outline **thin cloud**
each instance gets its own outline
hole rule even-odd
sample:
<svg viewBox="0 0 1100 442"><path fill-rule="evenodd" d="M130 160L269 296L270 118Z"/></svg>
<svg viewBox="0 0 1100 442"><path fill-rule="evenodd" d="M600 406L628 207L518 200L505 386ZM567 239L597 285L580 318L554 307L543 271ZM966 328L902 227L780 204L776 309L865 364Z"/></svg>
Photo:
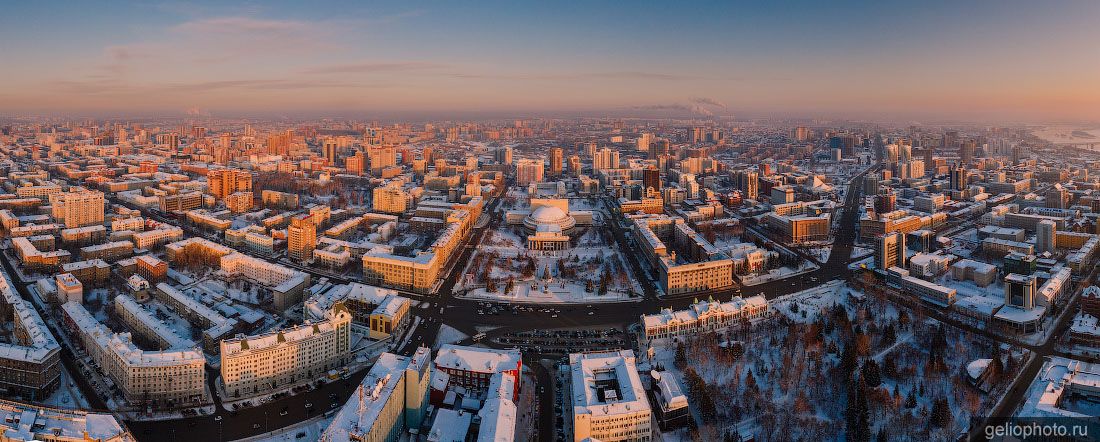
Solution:
<svg viewBox="0 0 1100 442"><path fill-rule="evenodd" d="M366 62L335 65L312 68L301 71L306 74L339 74L362 73L385 72L416 71L439 69L450 67L448 65L440 63L413 61L403 61L399 62Z"/></svg>
<svg viewBox="0 0 1100 442"><path fill-rule="evenodd" d="M299 32L309 29L309 23L292 20L259 19L250 17L215 17L189 21L173 26L172 30L177 32L202 34L217 33L231 33L264 34Z"/></svg>

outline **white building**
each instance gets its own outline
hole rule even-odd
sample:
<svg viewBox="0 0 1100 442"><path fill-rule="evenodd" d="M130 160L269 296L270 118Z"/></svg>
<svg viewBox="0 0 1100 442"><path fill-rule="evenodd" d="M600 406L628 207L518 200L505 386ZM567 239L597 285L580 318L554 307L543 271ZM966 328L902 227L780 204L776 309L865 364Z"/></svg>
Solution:
<svg viewBox="0 0 1100 442"><path fill-rule="evenodd" d="M610 441L628 441L647 442L652 440L652 412L635 365L635 355L629 350L607 352L575 353L569 356L570 381L568 391L572 413L571 426L574 442L590 440Z"/></svg>
<svg viewBox="0 0 1100 442"><path fill-rule="evenodd" d="M641 322L646 339L657 339L682 336L696 335L707 332L724 330L742 320L752 319L760 317L768 311L768 304L763 296L755 296L745 299L736 296L730 301L722 303L712 300L702 301L692 304L687 310L673 311L669 309L662 309L660 313L652 315L642 315Z"/></svg>

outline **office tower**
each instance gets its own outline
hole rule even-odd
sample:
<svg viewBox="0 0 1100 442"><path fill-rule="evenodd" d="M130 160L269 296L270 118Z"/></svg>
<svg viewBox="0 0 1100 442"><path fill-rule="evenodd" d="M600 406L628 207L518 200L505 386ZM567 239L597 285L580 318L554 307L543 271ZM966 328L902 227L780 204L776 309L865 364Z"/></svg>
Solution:
<svg viewBox="0 0 1100 442"><path fill-rule="evenodd" d="M1022 309L1029 310L1035 307L1035 295L1037 283L1036 278L1032 275L1022 275L1014 273L1010 273L1004 277L1004 299L1005 305L1017 307Z"/></svg>
<svg viewBox="0 0 1100 442"><path fill-rule="evenodd" d="M517 163L516 170L516 181L518 185L524 186L533 183L541 182L543 178L544 163L540 160L526 159L522 159Z"/></svg>
<svg viewBox="0 0 1100 442"><path fill-rule="evenodd" d="M1036 251L1040 253L1047 252L1053 253L1056 249L1056 243L1057 227L1056 223L1050 220L1043 220L1037 223L1036 229L1037 233L1036 240Z"/></svg>
<svg viewBox="0 0 1100 442"><path fill-rule="evenodd" d="M250 173L245 171L233 169L218 169L207 172L208 185L210 194L219 199L224 199L229 195L238 192L252 192L253 177Z"/></svg>
<svg viewBox="0 0 1100 442"><path fill-rule="evenodd" d="M60 211L63 213L65 228L73 228L94 225L103 224L104 217L105 198L103 192L83 190L79 191L56 194L53 204L62 206Z"/></svg>
<svg viewBox="0 0 1100 442"><path fill-rule="evenodd" d="M555 148L551 148L549 158L550 163L549 168L551 176L558 177L562 176L563 158L563 149L556 147Z"/></svg>
<svg viewBox="0 0 1100 442"><path fill-rule="evenodd" d="M906 242L905 235L900 232L890 232L876 238L874 254L874 262L876 269L884 270L895 267L906 268Z"/></svg>
<svg viewBox="0 0 1100 442"><path fill-rule="evenodd" d="M313 256L313 252L317 245L316 226L313 222L311 214L302 214L291 218L291 225L287 228L288 242L288 257L293 260L301 262L311 260Z"/></svg>
<svg viewBox="0 0 1100 442"><path fill-rule="evenodd" d="M221 147L227 149L231 148L231 134L227 132L221 134L219 139L219 143Z"/></svg>
<svg viewBox="0 0 1100 442"><path fill-rule="evenodd" d="M759 182L759 173L753 170L742 170L737 172L733 176L735 187L742 192L744 198L749 199L756 200L758 196Z"/></svg>
<svg viewBox="0 0 1100 442"><path fill-rule="evenodd" d="M422 159L427 163L432 163L434 160L433 155L436 153L432 147L423 147L421 154Z"/></svg>
<svg viewBox="0 0 1100 442"><path fill-rule="evenodd" d="M660 192L661 188L660 172L655 166L651 165L644 169L643 174L643 186L647 192L651 190L656 192Z"/></svg>
<svg viewBox="0 0 1100 442"><path fill-rule="evenodd" d="M509 165L513 165L513 149L507 146L498 148L494 152L494 159L498 164Z"/></svg>
<svg viewBox="0 0 1100 442"><path fill-rule="evenodd" d="M396 166L396 148L392 146L370 146L367 151L371 172L376 173L387 167Z"/></svg>
<svg viewBox="0 0 1100 442"><path fill-rule="evenodd" d="M333 166L337 166L337 143L335 139L330 138L326 138L323 142L322 147L322 154L328 165Z"/></svg>
<svg viewBox="0 0 1100 442"><path fill-rule="evenodd" d="M596 151L593 157L593 172L610 169L616 169L619 167L620 157L619 152L607 148L603 148L597 151Z"/></svg>
<svg viewBox="0 0 1100 442"><path fill-rule="evenodd" d="M926 169L926 173L931 175L935 175L935 168L933 160L933 148L930 144L924 147L924 161Z"/></svg>
<svg viewBox="0 0 1100 442"><path fill-rule="evenodd" d="M576 155L571 155L569 158L569 170L572 176L577 177L581 174L582 170L581 169L581 164L580 157Z"/></svg>
<svg viewBox="0 0 1100 442"><path fill-rule="evenodd" d="M951 169L949 179L951 190L960 191L965 190L968 183L967 169L961 165L955 165L957 166Z"/></svg>
<svg viewBox="0 0 1100 442"><path fill-rule="evenodd" d="M639 137L636 142L636 147L638 151L647 152L650 150L650 147L653 142L653 134L649 133L642 133Z"/></svg>

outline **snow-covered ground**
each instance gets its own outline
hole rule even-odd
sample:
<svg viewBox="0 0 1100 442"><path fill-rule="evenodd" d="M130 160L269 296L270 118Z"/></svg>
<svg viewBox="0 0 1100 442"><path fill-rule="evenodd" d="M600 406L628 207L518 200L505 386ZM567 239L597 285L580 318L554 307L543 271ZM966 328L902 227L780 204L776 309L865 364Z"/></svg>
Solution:
<svg viewBox="0 0 1100 442"><path fill-rule="evenodd" d="M587 291L585 286L572 282L560 281L536 281L530 282L522 282L516 283L511 292L507 294L500 292L490 292L483 288L475 288L461 295L468 298L521 303L535 303L546 304L569 303L617 302L630 299L629 293L617 290L610 290L605 294L601 295L597 293Z"/></svg>
<svg viewBox="0 0 1100 442"><path fill-rule="evenodd" d="M750 275L746 275L740 276L742 284L748 286L756 285L775 280L782 279L815 270L819 267L808 261L804 261L797 267L786 266L770 270L765 273Z"/></svg>
<svg viewBox="0 0 1100 442"><path fill-rule="evenodd" d="M442 324L434 344L433 345L433 350L438 350L443 344L453 344L459 342L468 338L469 336L454 328L445 324Z"/></svg>
<svg viewBox="0 0 1100 442"><path fill-rule="evenodd" d="M968 426L970 416L988 413L1004 393L1010 376L996 378L989 394L965 384L965 367L974 359L1000 357L1014 371L1022 364L1019 352L994 352L999 346L982 337L951 328L879 298L869 297L837 281L774 300L770 307L778 314L748 327L682 339L678 342L654 341L655 359L641 364L655 364L676 374L691 401L694 416L700 413L699 402L692 397L689 380L694 376L706 383L705 393L716 406L716 416L703 420L697 434L705 440L722 440L723 435L745 427L760 440L836 440L845 438L849 388L848 372L865 378L871 435L884 431L890 440L938 440L950 438ZM931 428L929 415L935 401L946 401L954 417L945 429ZM684 440L682 433L672 432L663 440ZM850 355L848 369L841 364ZM814 389L803 388L812 382Z"/></svg>

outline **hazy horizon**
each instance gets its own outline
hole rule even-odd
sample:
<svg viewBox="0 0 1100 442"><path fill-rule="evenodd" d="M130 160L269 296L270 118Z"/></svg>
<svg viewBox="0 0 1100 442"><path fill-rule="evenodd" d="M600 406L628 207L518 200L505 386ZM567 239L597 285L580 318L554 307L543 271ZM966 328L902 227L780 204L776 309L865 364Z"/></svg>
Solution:
<svg viewBox="0 0 1100 442"><path fill-rule="evenodd" d="M363 115L475 115L701 117L715 115L902 120L1100 121L1100 55L1094 42L1100 41L1100 2L1068 2L1051 5L1020 2L825 4L795 2L783 5L713 3L679 4L595 4L431 3L410 6L400 3L261 4L245 6L198 2L134 3L105 5L78 3L60 9L32 1L9 5L0 33L5 45L5 81L0 86L0 114L37 113L75 115Z"/></svg>

